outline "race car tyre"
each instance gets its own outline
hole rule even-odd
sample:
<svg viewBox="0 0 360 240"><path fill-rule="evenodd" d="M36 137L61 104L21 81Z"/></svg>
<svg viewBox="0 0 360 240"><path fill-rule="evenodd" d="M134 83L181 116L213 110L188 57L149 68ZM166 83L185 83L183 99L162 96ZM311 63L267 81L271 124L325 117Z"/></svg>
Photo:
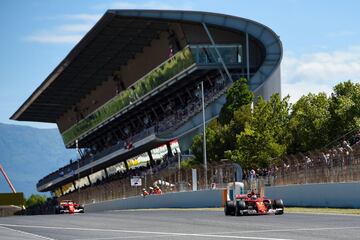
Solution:
<svg viewBox="0 0 360 240"><path fill-rule="evenodd" d="M225 215L227 216L231 215L231 208L227 205L229 204L225 203L224 210Z"/></svg>
<svg viewBox="0 0 360 240"><path fill-rule="evenodd" d="M274 207L277 208L284 208L284 205L282 200L280 199L276 200L274 200Z"/></svg>
<svg viewBox="0 0 360 240"><path fill-rule="evenodd" d="M276 209L280 209L282 210L277 210L275 213L275 215L282 215L284 212L284 205L282 200L280 199L276 200L274 200L274 208Z"/></svg>
<svg viewBox="0 0 360 240"><path fill-rule="evenodd" d="M235 212L235 216L240 216L244 215L243 211L246 207L246 205L244 201L237 201L236 203Z"/></svg>

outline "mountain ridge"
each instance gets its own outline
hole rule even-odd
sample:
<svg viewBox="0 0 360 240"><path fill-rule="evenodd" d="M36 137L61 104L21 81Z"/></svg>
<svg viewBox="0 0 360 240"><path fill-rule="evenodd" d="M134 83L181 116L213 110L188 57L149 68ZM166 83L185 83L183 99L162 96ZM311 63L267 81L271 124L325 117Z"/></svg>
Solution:
<svg viewBox="0 0 360 240"><path fill-rule="evenodd" d="M76 152L65 148L60 134L57 128L47 129L43 129L27 126L0 123L0 164L2 164L14 186L18 192L23 192L27 196L33 193L36 193L36 183L43 177L68 163L70 159L76 158ZM0 192L9 192L10 190L4 178L1 175L0 180Z"/></svg>

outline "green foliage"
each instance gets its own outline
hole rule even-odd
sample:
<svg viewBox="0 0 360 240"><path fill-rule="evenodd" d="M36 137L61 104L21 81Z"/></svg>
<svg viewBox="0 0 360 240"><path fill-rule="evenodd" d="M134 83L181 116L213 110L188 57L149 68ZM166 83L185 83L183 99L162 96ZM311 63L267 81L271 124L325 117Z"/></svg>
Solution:
<svg viewBox="0 0 360 240"><path fill-rule="evenodd" d="M309 94L300 98L294 105L292 109L291 118L291 123L289 129L292 135L292 141L289 147L289 153L303 152L312 149L316 148L320 148L326 145L329 141L329 134L331 131L329 124L329 121L331 117L329 109L331 101L324 93L315 94L309 93Z"/></svg>
<svg viewBox="0 0 360 240"><path fill-rule="evenodd" d="M226 151L226 157L231 160L240 164L245 169L261 167L265 168L273 164L276 158L283 155L286 152L288 139L291 137L287 130L289 123L289 116L288 114L290 106L288 102L288 97L281 100L279 95L276 94L272 96L268 102L267 102L261 98L258 100L251 118L246 121L244 129L236 134L236 145L235 149Z"/></svg>
<svg viewBox="0 0 360 240"><path fill-rule="evenodd" d="M37 206L39 206L43 204L47 201L47 197L44 195L37 194L33 194L27 199L26 199L25 203L25 207L27 208Z"/></svg>
<svg viewBox="0 0 360 240"><path fill-rule="evenodd" d="M214 162L218 161L224 157L224 150L225 144L224 139L222 136L224 130L217 120L214 120L207 126L206 131L207 156L207 162ZM199 163L203 162L203 134L199 134L194 137L192 145L192 151L195 157L195 161Z"/></svg>
<svg viewBox="0 0 360 240"><path fill-rule="evenodd" d="M239 109L239 107L250 104L253 101L254 97L253 93L249 90L247 83L247 81L245 78L241 78L238 80L228 89L226 97L226 102L223 106L220 113L219 118L220 123L223 124L229 123L233 117L234 112Z"/></svg>
<svg viewBox="0 0 360 240"><path fill-rule="evenodd" d="M207 149L210 162L218 161L222 158L226 158L238 163L245 169L268 167L272 164L276 163L277 159L285 154L309 151L331 145L346 134L360 128L360 84L349 81L338 84L334 88L334 92L329 99L325 93L310 94L301 97L292 107L289 103L289 96L282 99L278 94L274 94L269 101L259 98L252 113L249 104L252 100L252 95L248 94L245 85L245 80L234 83L229 90L226 103L221 110L219 121L207 126ZM202 135L194 136L192 148L196 159L200 164L202 161Z"/></svg>
<svg viewBox="0 0 360 240"><path fill-rule="evenodd" d="M218 120L214 120L207 126L206 131L207 158L208 162L215 162L225 158L224 151L232 150L236 147L236 134L244 129L246 121L251 117L251 109L250 104L253 100L253 93L248 88L246 79L242 78L234 83L229 89L227 93L227 99L222 109ZM195 160L202 164L203 160L203 135L199 134L194 137L191 149L195 157Z"/></svg>
<svg viewBox="0 0 360 240"><path fill-rule="evenodd" d="M124 108L158 87L166 81L173 77L193 64L194 60L189 48L185 48L164 63L153 70L137 81L133 87L124 91L120 94L99 108L89 116L73 126L62 134L65 145L73 141L86 132L94 128L106 120L112 117Z"/></svg>
<svg viewBox="0 0 360 240"><path fill-rule="evenodd" d="M184 169L190 169L197 168L201 166L198 161L194 158L189 158L181 162L181 168Z"/></svg>
<svg viewBox="0 0 360 240"><path fill-rule="evenodd" d="M342 83L337 84L333 89L334 93L332 94L330 108L331 118L330 125L331 129L330 136L332 140L347 133L355 129L360 129L360 83L352 83L351 81L347 81Z"/></svg>

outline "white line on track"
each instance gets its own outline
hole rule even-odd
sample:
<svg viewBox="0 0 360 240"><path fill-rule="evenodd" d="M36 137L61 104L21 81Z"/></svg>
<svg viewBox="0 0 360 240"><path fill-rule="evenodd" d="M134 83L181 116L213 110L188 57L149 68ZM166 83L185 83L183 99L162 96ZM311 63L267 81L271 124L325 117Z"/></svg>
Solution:
<svg viewBox="0 0 360 240"><path fill-rule="evenodd" d="M287 232L306 231L321 231L336 230L340 230L359 229L360 231L360 227L330 227L326 228L296 228L282 229L278 229L260 230L248 230L232 232L218 232L208 233L211 234L221 234L228 233L232 234L241 233L258 233L277 232Z"/></svg>
<svg viewBox="0 0 360 240"><path fill-rule="evenodd" d="M250 237L242 236L220 235L205 234L179 233L163 232L141 231L122 230L118 229L102 229L84 228L62 227L40 226L24 225L4 224L0 224L0 226L7 227L17 227L28 228L49 229L71 230L88 231L96 231L111 232L128 233L149 234L158 235L177 236L181 237L182 236L200 237L213 238L217 238L238 239L242 239L263 240L291 240L289 239L274 238L260 237ZM50 240L55 240L53 239L47 239Z"/></svg>
<svg viewBox="0 0 360 240"><path fill-rule="evenodd" d="M132 236L114 237L98 238L88 238L74 239L71 240L108 240L125 239L135 239L146 238L150 238L150 236L144 235L139 235L137 236ZM164 237L168 237L173 235L157 235L153 234L155 235L151 235L151 237L155 237L157 238Z"/></svg>
<svg viewBox="0 0 360 240"><path fill-rule="evenodd" d="M28 235L39 238L49 240L57 240L52 238L51 238L35 234L19 230L14 229L1 225L0 227L4 228L5 229L13 231L19 233Z"/></svg>

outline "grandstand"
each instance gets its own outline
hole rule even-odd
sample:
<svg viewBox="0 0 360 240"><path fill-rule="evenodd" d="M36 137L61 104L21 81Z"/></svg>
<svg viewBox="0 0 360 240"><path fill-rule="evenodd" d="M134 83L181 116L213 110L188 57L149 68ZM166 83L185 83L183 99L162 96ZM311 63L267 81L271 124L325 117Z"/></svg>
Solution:
<svg viewBox="0 0 360 240"><path fill-rule="evenodd" d="M97 191L95 186L106 183L109 189L128 189L130 181L124 180L134 175L156 174L176 167L179 154L188 152L192 138L202 124L202 99L198 85L203 82L204 90L205 117L208 122L217 117L225 100L226 90L240 77L247 77L249 86L256 96L263 96L266 100L274 93L280 93L280 64L282 56L282 46L278 36L269 28L256 22L238 17L213 13L189 11L147 10L108 10L96 24L13 115L11 119L22 121L31 121L56 123L67 148L78 148L80 157L41 179L36 186L39 192L51 191L56 196L71 194L75 195L81 188L84 193ZM123 197L117 193L112 197Z"/></svg>

